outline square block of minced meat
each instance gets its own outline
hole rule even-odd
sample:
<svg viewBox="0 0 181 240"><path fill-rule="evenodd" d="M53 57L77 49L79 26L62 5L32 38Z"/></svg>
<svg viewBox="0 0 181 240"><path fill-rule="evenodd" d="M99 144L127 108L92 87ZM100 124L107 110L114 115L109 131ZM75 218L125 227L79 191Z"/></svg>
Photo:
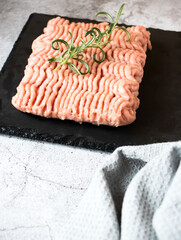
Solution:
<svg viewBox="0 0 181 240"><path fill-rule="evenodd" d="M50 20L44 29L44 33L34 40L32 47L32 52L28 60L24 76L17 89L17 93L12 99L12 103L18 110L45 117L52 118L67 119L79 122L88 122L99 125L101 124L113 126L120 126L132 123L136 118L136 111L139 106L138 92L140 83L143 76L143 68L145 64L147 47L151 49L150 34L143 26L135 26L127 28L131 36L131 41L126 41L128 37L124 31L120 29L113 30L111 37L113 41L103 48L107 58L102 63L98 63L93 60L92 56L96 53L96 58L101 57L101 51L96 48L90 48L85 50L83 59L89 64L90 72L86 75L79 75L75 73L65 64L60 67L58 71L54 71L58 63L49 63L48 59L54 57L58 57L58 51L51 49L51 42L56 39L62 39L70 43L70 31L73 35L75 45L78 46L81 38L85 39L85 31L97 26L102 32L108 27L108 23L104 22L99 24L87 23L71 23L67 20L60 17L57 17ZM71 60L83 72L85 67L79 61ZM65 51L65 46L63 43L60 50Z"/></svg>

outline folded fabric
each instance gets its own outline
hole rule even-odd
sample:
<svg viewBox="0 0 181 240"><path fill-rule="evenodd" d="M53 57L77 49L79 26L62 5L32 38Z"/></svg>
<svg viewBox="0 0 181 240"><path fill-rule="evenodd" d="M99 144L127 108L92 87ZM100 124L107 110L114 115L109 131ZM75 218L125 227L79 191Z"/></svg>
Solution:
<svg viewBox="0 0 181 240"><path fill-rule="evenodd" d="M140 240L144 239L181 240L181 163L181 142L175 142L173 143L166 143L141 146L136 146L120 147L112 154L110 159L97 171L77 210L64 227L62 231L62 239L70 239L79 240L84 239L89 240Z"/></svg>

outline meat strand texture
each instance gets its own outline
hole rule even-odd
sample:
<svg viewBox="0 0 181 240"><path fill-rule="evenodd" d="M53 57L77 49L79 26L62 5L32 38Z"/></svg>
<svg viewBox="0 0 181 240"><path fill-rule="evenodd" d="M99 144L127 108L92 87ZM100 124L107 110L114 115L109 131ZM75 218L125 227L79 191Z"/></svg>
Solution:
<svg viewBox="0 0 181 240"><path fill-rule="evenodd" d="M80 44L80 37L86 41L84 28L86 30L96 27L103 31L108 27L108 23L104 22L99 24L87 23L71 23L67 20L60 17L57 17L50 20L44 29L44 33L34 40L32 47L32 52L29 57L24 76L17 89L17 93L12 99L12 104L18 109L22 111L50 118L68 119L80 122L88 122L99 125L101 124L113 126L120 126L132 123L136 118L136 111L139 106L138 92L140 83L143 76L143 68L145 64L147 47L151 49L150 34L143 26L136 26L127 28L131 36L131 40L127 41L128 37L124 31L120 29L113 30L111 37L113 41L103 48L106 54L106 58L104 62L100 63L95 62L92 57L96 52L96 59L101 59L102 54L100 50L96 48L90 48L85 50L84 55L82 59L88 63L90 70L88 74L83 76L74 73L65 63L58 71L54 71L58 63L50 63L46 60L53 57L58 57L58 51L51 49L51 42L56 39L60 38L70 43L70 37L69 30L73 35L76 47ZM85 66L74 60L70 60L82 71L86 71ZM66 50L65 44L60 44L61 52Z"/></svg>

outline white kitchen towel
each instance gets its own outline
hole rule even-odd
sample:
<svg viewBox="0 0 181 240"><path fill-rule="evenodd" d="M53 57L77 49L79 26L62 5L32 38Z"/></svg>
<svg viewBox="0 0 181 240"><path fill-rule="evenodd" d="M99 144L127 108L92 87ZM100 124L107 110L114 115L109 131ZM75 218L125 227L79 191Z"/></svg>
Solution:
<svg viewBox="0 0 181 240"><path fill-rule="evenodd" d="M168 240L181 240L181 146L181 142L175 142L173 143L154 144L142 146L136 146L120 147L112 154L110 159L97 171L77 210L63 229L61 239L70 240L125 240L151 240L155 239Z"/></svg>

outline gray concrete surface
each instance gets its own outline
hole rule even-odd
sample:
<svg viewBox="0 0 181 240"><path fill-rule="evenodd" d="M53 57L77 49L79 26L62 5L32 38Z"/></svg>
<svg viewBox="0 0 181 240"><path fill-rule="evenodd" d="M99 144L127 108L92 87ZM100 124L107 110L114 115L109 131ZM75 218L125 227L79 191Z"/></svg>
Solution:
<svg viewBox="0 0 181 240"><path fill-rule="evenodd" d="M44 143L0 135L0 240L29 240L33 239L44 240L61 240L61 229L71 214L75 209L88 185L96 169L110 155L105 153L64 146L55 144ZM111 13L119 8L121 3L117 0L113 1L103 0L78 1L62 0L55 1L21 0L0 0L0 69L7 57L23 26L31 13L35 12L51 14L57 14L71 17L88 18L93 19L96 12L103 10L109 11ZM167 1L161 0L152 0L148 1L140 0L128 0L126 4L122 21L127 24L138 24L151 27L179 31L181 31L181 2L178 0Z"/></svg>

